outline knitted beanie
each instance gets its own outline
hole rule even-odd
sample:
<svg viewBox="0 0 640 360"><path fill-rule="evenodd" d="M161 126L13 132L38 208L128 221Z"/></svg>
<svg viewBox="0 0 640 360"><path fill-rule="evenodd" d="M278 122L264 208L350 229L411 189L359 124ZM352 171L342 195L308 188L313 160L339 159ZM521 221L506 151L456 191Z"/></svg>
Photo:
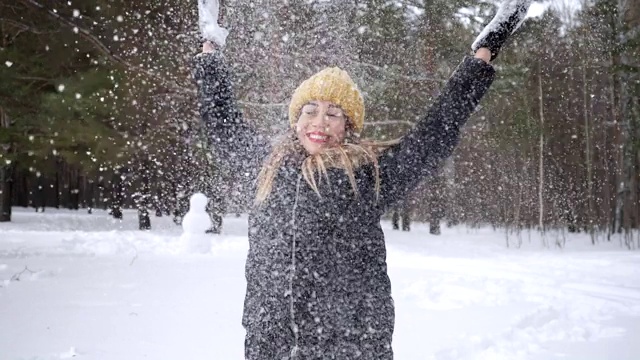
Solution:
<svg viewBox="0 0 640 360"><path fill-rule="evenodd" d="M339 106L352 122L355 132L358 133L362 131L364 120L364 101L362 96L356 85L350 77L347 72L337 67L329 67L315 74L300 84L298 88L294 91L289 107L289 119L292 127L295 127L302 107L309 102L315 100L329 101Z"/></svg>

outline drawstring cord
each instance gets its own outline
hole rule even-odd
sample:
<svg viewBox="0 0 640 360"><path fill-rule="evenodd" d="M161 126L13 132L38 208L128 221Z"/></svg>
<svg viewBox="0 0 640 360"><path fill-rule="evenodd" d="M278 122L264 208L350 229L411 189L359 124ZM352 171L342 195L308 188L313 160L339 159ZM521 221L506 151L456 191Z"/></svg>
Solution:
<svg viewBox="0 0 640 360"><path fill-rule="evenodd" d="M291 273L289 286L290 304L291 328L294 334L294 346L291 350L290 357L293 360L297 358L299 352L298 341L298 334L299 330L295 322L294 313L294 304L293 283L294 279L296 262L295 263L296 240L296 214L299 196L300 187L302 176L299 174L296 189L296 194L292 214L293 239L291 248L292 252L291 257Z"/></svg>

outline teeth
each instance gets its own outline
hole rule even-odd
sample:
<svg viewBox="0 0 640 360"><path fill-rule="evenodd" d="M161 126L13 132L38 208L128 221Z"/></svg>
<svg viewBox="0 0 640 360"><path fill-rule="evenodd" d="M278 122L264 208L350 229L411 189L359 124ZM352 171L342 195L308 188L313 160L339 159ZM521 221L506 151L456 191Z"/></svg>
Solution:
<svg viewBox="0 0 640 360"><path fill-rule="evenodd" d="M324 136L315 134L310 134L309 136L311 139L325 141L323 140L327 140L328 136Z"/></svg>

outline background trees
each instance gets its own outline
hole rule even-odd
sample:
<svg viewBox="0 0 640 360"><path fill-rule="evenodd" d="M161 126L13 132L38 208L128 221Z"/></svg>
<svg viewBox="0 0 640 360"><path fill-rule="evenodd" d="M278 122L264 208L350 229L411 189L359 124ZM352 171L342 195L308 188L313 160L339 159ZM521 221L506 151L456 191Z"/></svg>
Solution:
<svg viewBox="0 0 640 360"><path fill-rule="evenodd" d="M217 172L199 123L190 71L190 59L199 49L195 4L183 0L131 2L96 0L71 5L64 1L0 0L0 151L1 219L8 220L7 205L71 207L137 207L142 220L147 212L180 214L185 208L185 197L197 190L208 193L215 213L240 211L229 178ZM465 137L441 176L417 189L408 203L416 219L445 218L451 223L490 224L518 229L533 227L565 227L571 231L589 231L595 240L618 231L629 235L640 224L640 92L638 77L640 5L637 0L589 0L577 8L555 4L541 16L528 21L495 63L499 73L493 89L465 128ZM223 24L231 30L225 55L233 70L237 96L246 119L271 135L285 130L288 96L303 79L325 66L336 65L348 70L362 89L367 105L366 137L389 138L400 136L417 121L496 7L491 3L473 1L371 0L307 1L225 0Z"/></svg>

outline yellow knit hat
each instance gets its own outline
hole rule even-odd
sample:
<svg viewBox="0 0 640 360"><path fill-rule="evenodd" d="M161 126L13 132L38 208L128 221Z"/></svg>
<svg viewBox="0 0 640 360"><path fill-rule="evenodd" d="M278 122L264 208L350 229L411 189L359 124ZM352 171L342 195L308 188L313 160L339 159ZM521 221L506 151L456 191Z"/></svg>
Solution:
<svg viewBox="0 0 640 360"><path fill-rule="evenodd" d="M295 127L302 107L309 102L315 100L329 101L339 106L349 118L354 126L354 130L359 133L362 130L364 121L364 101L362 96L356 85L350 77L347 72L337 67L329 67L317 73L300 84L298 88L294 91L289 107L289 119L292 127Z"/></svg>

